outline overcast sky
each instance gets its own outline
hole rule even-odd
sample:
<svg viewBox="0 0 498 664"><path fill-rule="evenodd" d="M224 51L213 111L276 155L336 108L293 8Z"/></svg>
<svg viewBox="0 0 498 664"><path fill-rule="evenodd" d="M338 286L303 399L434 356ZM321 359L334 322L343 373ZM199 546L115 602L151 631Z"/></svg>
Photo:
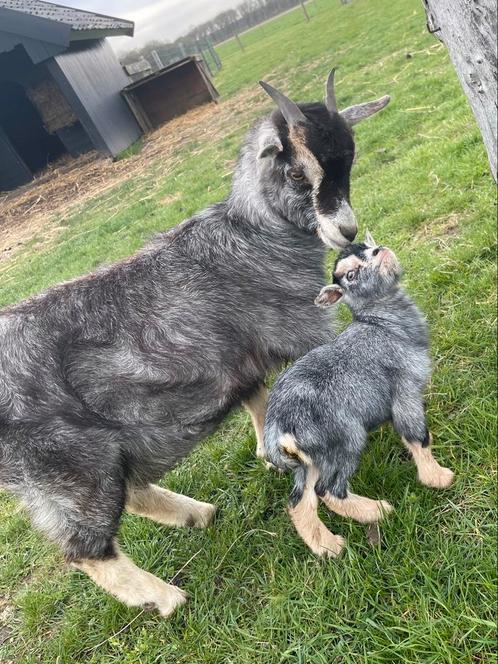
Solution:
<svg viewBox="0 0 498 664"><path fill-rule="evenodd" d="M166 40L172 40L189 31L190 27L201 23L213 17L220 12L240 4L241 0L61 0L60 4L127 19L135 22L135 38L117 37L111 38L110 42L117 51L121 52L141 46L153 39Z"/></svg>

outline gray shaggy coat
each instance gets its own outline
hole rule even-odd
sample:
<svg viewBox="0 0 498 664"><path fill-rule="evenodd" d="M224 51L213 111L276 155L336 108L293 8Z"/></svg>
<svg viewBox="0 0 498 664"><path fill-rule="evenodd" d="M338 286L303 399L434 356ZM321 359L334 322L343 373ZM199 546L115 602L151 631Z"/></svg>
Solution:
<svg viewBox="0 0 498 664"><path fill-rule="evenodd" d="M322 104L295 105L287 99L281 108L252 128L242 151L230 196L162 235L132 258L59 286L0 312L0 484L23 499L35 523L61 547L67 559L76 563L105 588L131 605L155 604L166 616L181 599L170 587L137 568L130 572L114 541L123 508L176 525L206 525L210 506L149 486L216 428L232 407L258 398L267 373L330 339L329 317L313 305L314 296L324 283L324 262L327 246L344 246L356 234L356 222L349 206L349 177L355 148L348 117ZM262 428L264 397L260 397L254 421ZM364 105L360 106L365 118L385 104ZM115 560L105 575L97 561ZM130 579L123 589L115 579L123 578L125 568ZM289 108L300 112L298 127L289 113Z"/></svg>

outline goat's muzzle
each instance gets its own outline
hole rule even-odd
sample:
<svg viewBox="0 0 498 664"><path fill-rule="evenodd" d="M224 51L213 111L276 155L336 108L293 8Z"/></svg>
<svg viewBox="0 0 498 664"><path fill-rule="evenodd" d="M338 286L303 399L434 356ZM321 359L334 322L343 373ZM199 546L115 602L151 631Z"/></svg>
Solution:
<svg viewBox="0 0 498 664"><path fill-rule="evenodd" d="M324 243L328 246L335 249L341 249L345 247L353 241L357 235L358 227L355 215L348 202L344 199L334 213L325 215L323 214L317 214L319 227L318 234Z"/></svg>

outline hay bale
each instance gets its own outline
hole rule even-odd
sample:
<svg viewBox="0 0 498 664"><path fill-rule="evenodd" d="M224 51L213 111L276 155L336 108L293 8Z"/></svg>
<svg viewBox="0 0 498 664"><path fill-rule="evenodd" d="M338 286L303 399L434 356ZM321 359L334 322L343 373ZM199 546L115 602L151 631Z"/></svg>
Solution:
<svg viewBox="0 0 498 664"><path fill-rule="evenodd" d="M61 129L77 122L77 118L71 107L55 82L50 79L46 79L36 86L31 88L26 91L28 97L38 110L42 119L44 126L48 133L52 134Z"/></svg>

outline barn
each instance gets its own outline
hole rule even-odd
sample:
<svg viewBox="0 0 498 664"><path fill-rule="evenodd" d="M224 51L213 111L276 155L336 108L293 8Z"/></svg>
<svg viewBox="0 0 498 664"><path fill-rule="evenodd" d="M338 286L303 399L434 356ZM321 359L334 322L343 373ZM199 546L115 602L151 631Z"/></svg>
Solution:
<svg viewBox="0 0 498 664"><path fill-rule="evenodd" d="M121 92L130 83L106 38L121 35L133 36L134 24L129 21L66 7L41 0L0 0L0 191L7 191L30 181L35 174L65 153L76 156L93 149L114 157L136 140L143 133Z"/></svg>

